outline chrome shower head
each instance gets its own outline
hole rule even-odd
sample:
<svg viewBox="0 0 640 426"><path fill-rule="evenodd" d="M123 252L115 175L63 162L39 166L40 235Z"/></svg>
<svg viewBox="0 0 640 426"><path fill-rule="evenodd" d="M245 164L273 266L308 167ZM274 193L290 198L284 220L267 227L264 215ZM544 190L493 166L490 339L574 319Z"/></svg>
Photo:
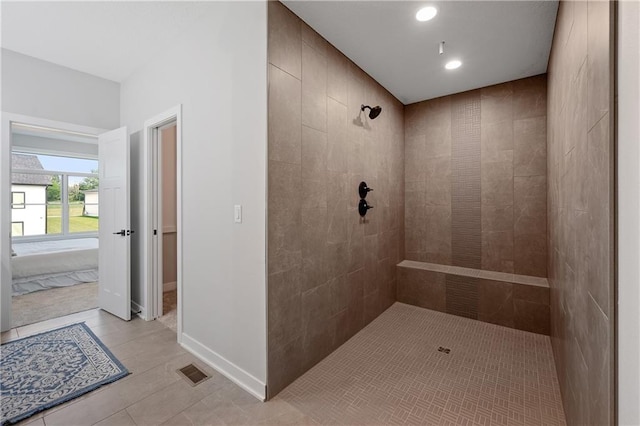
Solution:
<svg viewBox="0 0 640 426"><path fill-rule="evenodd" d="M370 109L369 118L373 120L373 119L377 118L380 114L382 109L380 106L371 107L369 106L361 105L361 111L363 111L367 108L369 108Z"/></svg>

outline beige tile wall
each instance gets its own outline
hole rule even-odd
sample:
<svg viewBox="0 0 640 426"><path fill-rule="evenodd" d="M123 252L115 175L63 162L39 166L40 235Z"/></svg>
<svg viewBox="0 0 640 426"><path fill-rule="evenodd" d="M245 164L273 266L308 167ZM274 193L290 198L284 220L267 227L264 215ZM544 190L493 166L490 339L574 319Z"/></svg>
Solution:
<svg viewBox="0 0 640 426"><path fill-rule="evenodd" d="M613 162L614 156L612 79L614 30L614 4L606 1L560 2L549 67L548 177L549 185L549 272L548 279L551 289L551 336L568 424L613 424L614 399L613 374L614 353L613 256Z"/></svg>
<svg viewBox="0 0 640 426"><path fill-rule="evenodd" d="M542 277L547 277L546 260L547 256L546 225L546 74L405 106L405 243L406 259Z"/></svg>
<svg viewBox="0 0 640 426"><path fill-rule="evenodd" d="M268 214L268 393L273 396L361 329L396 300L395 264L404 259L404 146L403 105L278 1L269 2L269 79ZM357 213L358 185L363 179L375 190L366 198L374 207L362 221ZM382 106L382 114L373 121L359 111L362 103Z"/></svg>
<svg viewBox="0 0 640 426"><path fill-rule="evenodd" d="M435 264L404 261L397 266L397 301L429 309L503 326L546 335L550 334L549 288L545 279L488 271Z"/></svg>

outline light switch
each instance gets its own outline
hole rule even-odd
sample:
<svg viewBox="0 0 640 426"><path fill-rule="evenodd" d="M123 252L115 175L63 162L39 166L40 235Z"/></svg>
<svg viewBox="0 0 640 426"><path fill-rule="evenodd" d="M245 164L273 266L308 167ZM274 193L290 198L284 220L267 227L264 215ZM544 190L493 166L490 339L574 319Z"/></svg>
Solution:
<svg viewBox="0 0 640 426"><path fill-rule="evenodd" d="M242 206L240 205L235 205L234 208L234 222L237 223L242 223Z"/></svg>

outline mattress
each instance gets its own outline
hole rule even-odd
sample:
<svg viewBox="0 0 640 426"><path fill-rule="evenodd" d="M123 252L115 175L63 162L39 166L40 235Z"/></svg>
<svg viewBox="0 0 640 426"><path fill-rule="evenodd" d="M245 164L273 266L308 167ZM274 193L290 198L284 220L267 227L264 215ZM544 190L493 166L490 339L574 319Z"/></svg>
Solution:
<svg viewBox="0 0 640 426"><path fill-rule="evenodd" d="M19 295L54 287L69 286L84 282L98 281L98 238L85 238L83 239L17 243L12 245L16 255L12 259L13 295Z"/></svg>
<svg viewBox="0 0 640 426"><path fill-rule="evenodd" d="M42 254L72 250L98 248L98 238L81 238L77 239L58 240L42 241L13 243L12 248L18 257L19 256L37 254Z"/></svg>

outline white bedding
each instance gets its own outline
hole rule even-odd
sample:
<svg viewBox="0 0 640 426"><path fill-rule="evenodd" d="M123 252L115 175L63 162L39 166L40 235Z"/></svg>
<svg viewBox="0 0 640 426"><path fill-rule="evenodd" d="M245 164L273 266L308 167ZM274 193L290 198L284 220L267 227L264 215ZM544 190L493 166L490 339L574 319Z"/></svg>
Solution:
<svg viewBox="0 0 640 426"><path fill-rule="evenodd" d="M12 243L12 247L17 256L36 254L44 254L48 253L72 250L98 248L98 238L78 238L80 239L56 240L30 242Z"/></svg>
<svg viewBox="0 0 640 426"><path fill-rule="evenodd" d="M53 287L69 286L84 282L92 282L98 280L98 238L85 238L87 239L65 240L21 243L13 244L13 248L17 255L12 258L13 294L18 295Z"/></svg>

